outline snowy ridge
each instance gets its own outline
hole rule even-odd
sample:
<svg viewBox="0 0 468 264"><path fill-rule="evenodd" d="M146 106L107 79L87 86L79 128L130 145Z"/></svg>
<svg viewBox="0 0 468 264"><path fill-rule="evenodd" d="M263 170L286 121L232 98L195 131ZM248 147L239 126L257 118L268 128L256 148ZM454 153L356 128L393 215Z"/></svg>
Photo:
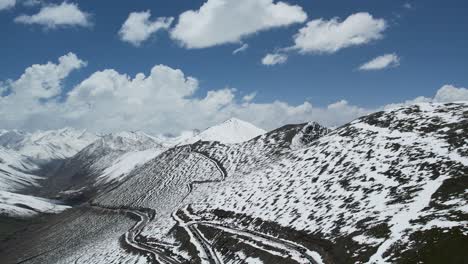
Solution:
<svg viewBox="0 0 468 264"><path fill-rule="evenodd" d="M54 193L65 190L86 190L103 187L109 183L122 180L136 167L155 157L160 153L166 149L164 142L157 138L138 131L139 132L123 132L107 134L85 148L69 159L65 161L57 172L47 180L46 186Z"/></svg>
<svg viewBox="0 0 468 264"><path fill-rule="evenodd" d="M57 159L62 159L70 157L74 155L79 151L97 139L97 136L84 130L77 130L70 128L59 129L61 130L40 131L29 133L13 130L0 134L0 145L8 149L13 150L22 155L36 162L46 162Z"/></svg>
<svg viewBox="0 0 468 264"><path fill-rule="evenodd" d="M159 137L151 136L140 131L132 132L121 132L104 135L92 144L85 148L64 164L52 181L64 175L69 175L65 178L71 178L75 175L86 175L88 179L84 180L80 176L81 182L77 180L67 188L78 189L91 184L96 187L100 187L109 183L123 180L137 167L142 165L158 156L162 152L174 146L187 144L201 140L206 141L219 141L225 143L231 143L245 141L266 132L246 122L233 118L223 123L208 129L194 136L189 133L182 134L180 137L173 138ZM63 186L70 182L66 181L58 186Z"/></svg>
<svg viewBox="0 0 468 264"><path fill-rule="evenodd" d="M42 165L52 161L64 159L73 156L80 150L98 138L85 130L76 130L68 128L58 130L42 131L31 133L15 130L0 130L0 190L17 191L30 187L38 187L42 177L35 175L36 171L40 169Z"/></svg>

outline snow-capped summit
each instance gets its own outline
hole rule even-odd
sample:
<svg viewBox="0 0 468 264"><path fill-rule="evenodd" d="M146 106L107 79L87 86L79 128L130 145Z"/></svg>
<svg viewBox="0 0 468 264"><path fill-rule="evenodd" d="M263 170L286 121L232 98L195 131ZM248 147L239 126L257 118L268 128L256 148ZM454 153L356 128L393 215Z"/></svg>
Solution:
<svg viewBox="0 0 468 264"><path fill-rule="evenodd" d="M263 134L267 132L266 131L257 127L252 124L242 120L235 118L231 118L220 124L213 126L186 140L181 143L184 144L191 144L201 140L202 141L216 141L227 144L239 143L244 142Z"/></svg>

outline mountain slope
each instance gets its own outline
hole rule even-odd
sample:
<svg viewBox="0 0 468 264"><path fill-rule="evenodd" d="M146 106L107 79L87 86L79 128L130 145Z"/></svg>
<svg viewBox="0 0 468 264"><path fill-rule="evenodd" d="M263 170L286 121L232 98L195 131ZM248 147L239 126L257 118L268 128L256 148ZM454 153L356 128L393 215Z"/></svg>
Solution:
<svg viewBox="0 0 468 264"><path fill-rule="evenodd" d="M357 120L311 142L299 149L278 151L278 142L270 139L271 149L277 150L269 158L260 143L241 148L252 142L231 146L209 143L196 145L192 148L218 160L226 169L228 176L223 182L200 184L186 199L173 194L184 188L173 181L207 181L201 175L216 177L208 165L192 158L193 154L184 150L177 156L167 154L160 156L161 161L146 165L120 187L101 197L97 202L113 206L120 205L137 207L168 208L168 212L178 205L168 206L168 200L175 204L184 203L189 204L192 216L199 221L216 218L223 222L237 223L243 228L262 230L261 226L242 226L238 218L255 220L274 226L268 230L275 230L280 237L282 228L290 228L311 238L325 239L334 250L327 252L325 248L315 246L325 259L341 262L400 262L405 255L415 257L410 245L414 243L416 234L448 229L460 235L466 234L466 204L458 202L464 200L464 191L456 188L465 181L468 170L466 137L468 108L466 104L423 104L370 115ZM174 224L171 219L162 217L149 226L146 235L160 237ZM159 184L176 189L169 191L149 191ZM395 247L408 248L401 252L395 251ZM175 167L166 167L169 160L173 162ZM345 253L344 248L352 249L353 254Z"/></svg>
<svg viewBox="0 0 468 264"><path fill-rule="evenodd" d="M67 128L62 130L41 131L30 133L14 130L9 131L5 130L0 130L0 216L5 216L19 218L35 216L40 213L59 212L69 207L57 205L50 200L24 194L34 188L39 189L44 179L42 173L52 168L51 163L63 160L75 154L81 149L95 140L98 137L88 132Z"/></svg>
<svg viewBox="0 0 468 264"><path fill-rule="evenodd" d="M0 191L19 191L31 186L39 186L39 180L43 178L40 177L26 172L26 171L30 171L37 170L39 167L35 164L24 158L24 157L17 153L8 149L6 149L0 146Z"/></svg>
<svg viewBox="0 0 468 264"><path fill-rule="evenodd" d="M288 125L242 143L198 142L169 149L130 172L126 178L113 188L100 192L92 199L91 206L72 209L66 215L79 213L80 217L73 221L73 225L59 224L53 227L80 240L80 248L65 242L63 235L57 234L41 243L36 240L14 240L6 245L7 258L42 253L39 259L32 259L30 263L74 261L93 255L93 263L136 261L134 255L121 253L116 245L72 234L80 226L101 227L101 217L96 215L95 210L102 210L106 216L123 211L137 221L136 228L121 229L121 246L131 252L139 254L141 263L151 262L163 257L170 263L238 263L244 261L264 263L463 263L466 259L465 251L468 231L466 195L468 168L468 103L450 104L421 104L398 108L368 115L332 131L315 124ZM73 248L58 258L50 249L64 249ZM116 231L102 228L104 238L115 236ZM32 236L43 238L47 233L43 227Z"/></svg>
<svg viewBox="0 0 468 264"><path fill-rule="evenodd" d="M28 133L14 130L10 131L4 130L0 130L0 190L17 191L23 190L29 187L39 187L39 182L42 178L37 174L43 174L39 171L45 166L52 162L70 157L89 144L98 137L85 131L80 131L67 128L66 129L46 131L41 131L33 133Z"/></svg>
<svg viewBox="0 0 468 264"><path fill-rule="evenodd" d="M48 189L56 193L58 190L68 190L73 192L66 192L61 194L60 197L66 197L69 193L73 196L89 191L93 192L97 189L100 189L123 180L129 175L132 170L154 158L164 151L176 145L182 145L198 141L220 141L226 143L230 143L238 141L243 141L255 137L265 132L246 122L236 119L231 119L223 123L212 127L192 137L183 136L176 138L153 137L142 132L123 132L106 135L87 147L65 162L55 174L47 180Z"/></svg>
<svg viewBox="0 0 468 264"><path fill-rule="evenodd" d="M121 132L103 136L64 162L56 172L45 181L47 194L56 194L61 191L68 190L68 192L62 192L62 196L66 197L70 194L73 196L89 191L94 192L96 188L103 187L113 182L119 181L125 178L131 170L153 158L167 148L158 139L141 132Z"/></svg>

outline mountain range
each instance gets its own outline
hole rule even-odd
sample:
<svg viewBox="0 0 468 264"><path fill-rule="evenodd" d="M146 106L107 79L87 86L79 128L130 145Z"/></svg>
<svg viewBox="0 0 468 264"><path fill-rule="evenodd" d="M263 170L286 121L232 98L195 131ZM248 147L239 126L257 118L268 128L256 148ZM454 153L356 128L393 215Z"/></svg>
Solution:
<svg viewBox="0 0 468 264"><path fill-rule="evenodd" d="M398 107L364 116L335 129L326 128L315 122L288 125L266 132L242 120L232 119L203 131L187 133L177 138L149 135L142 132L125 132L102 135L70 129L32 133L1 130L0 138L0 229L5 238L0 241L0 255L5 263L312 263L467 263L468 233L467 177L468 173L468 103L424 103Z"/></svg>

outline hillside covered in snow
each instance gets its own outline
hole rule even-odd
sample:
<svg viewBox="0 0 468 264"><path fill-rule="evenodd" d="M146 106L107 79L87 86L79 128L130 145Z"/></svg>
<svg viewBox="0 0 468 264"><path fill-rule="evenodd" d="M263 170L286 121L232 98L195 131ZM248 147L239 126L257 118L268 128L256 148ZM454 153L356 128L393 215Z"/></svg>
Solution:
<svg viewBox="0 0 468 264"><path fill-rule="evenodd" d="M250 129L242 121L232 120L223 125L236 131L239 124L247 128L249 138L223 132L216 127L183 144L165 145L154 138L140 134L108 135L95 142L64 163L61 174L70 173L65 183L76 181L73 187L57 184L70 193L106 181L99 190L89 194L85 203L30 226L6 241L0 242L1 254L8 263L232 263L463 263L467 261L468 231L467 183L468 167L468 103L422 103L374 113L332 130L315 123L288 125L266 133L258 129ZM222 140L223 136L235 138Z"/></svg>
<svg viewBox="0 0 468 264"><path fill-rule="evenodd" d="M60 162L74 155L83 148L97 139L97 136L84 130L77 130L68 128L58 130L42 131L31 133L15 130L0 130L0 216L24 217L33 216L42 213L47 213L58 212L68 207L56 205L54 201L29 195L32 189L37 189L41 188L45 178L44 172L51 169L56 162Z"/></svg>
<svg viewBox="0 0 468 264"><path fill-rule="evenodd" d="M0 190L8 190L13 191L37 185L36 181L38 177L30 174L37 174L42 165L50 163L57 160L62 160L70 157L97 139L97 136L84 130L80 131L69 128L59 130L41 131L30 133L14 130L0 130Z"/></svg>

